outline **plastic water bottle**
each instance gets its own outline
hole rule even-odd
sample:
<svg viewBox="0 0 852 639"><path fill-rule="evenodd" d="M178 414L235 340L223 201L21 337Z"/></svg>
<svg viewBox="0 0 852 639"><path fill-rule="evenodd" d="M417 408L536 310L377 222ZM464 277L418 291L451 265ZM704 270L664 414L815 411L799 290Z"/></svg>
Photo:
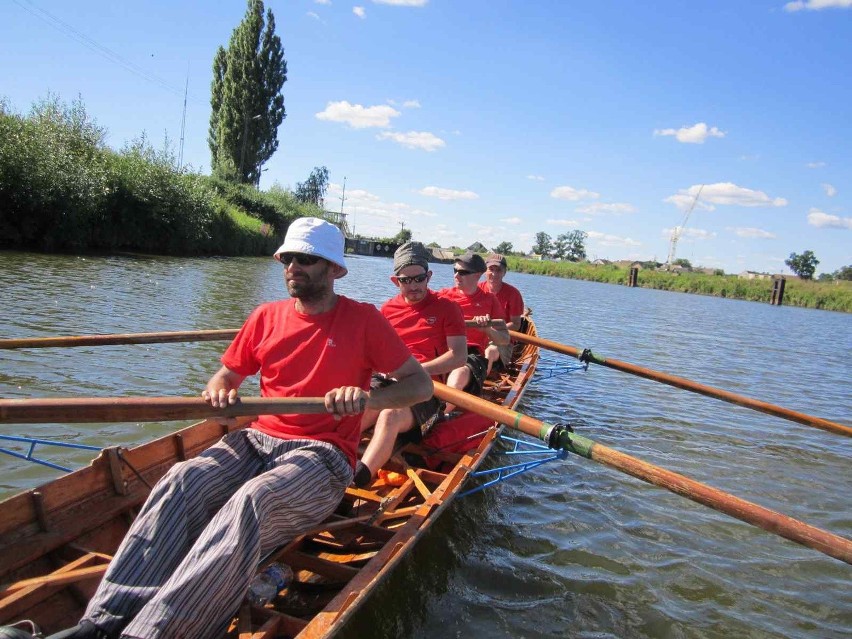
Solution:
<svg viewBox="0 0 852 639"><path fill-rule="evenodd" d="M277 595L291 584L294 578L294 574L292 569L288 565L276 562L270 565L253 579L249 587L246 597L251 604L262 607L274 599Z"/></svg>

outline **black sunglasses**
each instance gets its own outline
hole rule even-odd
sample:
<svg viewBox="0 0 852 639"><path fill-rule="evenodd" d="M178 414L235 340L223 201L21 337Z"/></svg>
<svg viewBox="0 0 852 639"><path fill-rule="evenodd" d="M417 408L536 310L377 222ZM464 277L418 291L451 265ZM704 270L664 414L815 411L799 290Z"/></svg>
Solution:
<svg viewBox="0 0 852 639"><path fill-rule="evenodd" d="M311 266L316 264L321 258L318 256L310 255L299 253L281 253L279 257L282 264L287 267L294 261L301 266Z"/></svg>
<svg viewBox="0 0 852 639"><path fill-rule="evenodd" d="M428 277L428 273L424 273L414 276L397 276L398 282L404 285L407 285L413 282L416 283L421 283L425 281Z"/></svg>
<svg viewBox="0 0 852 639"><path fill-rule="evenodd" d="M474 271L467 270L461 269L454 269L454 272L456 275L463 276L469 275L474 273Z"/></svg>

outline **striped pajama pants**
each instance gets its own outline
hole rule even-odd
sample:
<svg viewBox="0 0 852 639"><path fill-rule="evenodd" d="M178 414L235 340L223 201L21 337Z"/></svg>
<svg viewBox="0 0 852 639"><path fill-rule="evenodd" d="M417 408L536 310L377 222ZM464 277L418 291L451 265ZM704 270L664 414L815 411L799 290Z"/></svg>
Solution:
<svg viewBox="0 0 852 639"><path fill-rule="evenodd" d="M222 637L263 557L332 514L353 477L348 458L334 445L312 440L282 440L249 428L231 433L196 458L176 465L157 483L113 559L84 616L112 636L140 639L197 639Z"/></svg>

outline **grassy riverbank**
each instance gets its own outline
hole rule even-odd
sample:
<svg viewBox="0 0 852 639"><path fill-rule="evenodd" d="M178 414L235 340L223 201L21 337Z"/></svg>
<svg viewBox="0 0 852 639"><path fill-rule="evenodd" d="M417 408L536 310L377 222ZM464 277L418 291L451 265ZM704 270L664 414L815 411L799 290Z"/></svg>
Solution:
<svg viewBox="0 0 852 639"><path fill-rule="evenodd" d="M277 248L290 221L300 216L321 214L318 208L297 202L291 193L277 187L263 193L250 186L233 184L178 167L172 151L154 149L144 135L117 152L105 145L106 132L90 119L80 101L66 106L54 97L35 105L27 117L16 114L0 101L0 247L65 252L102 252L129 251L178 255L267 255Z"/></svg>
<svg viewBox="0 0 852 639"><path fill-rule="evenodd" d="M771 280L753 280L741 279L734 275L711 275L687 272L678 274L659 271L640 270L637 283L641 287L769 303L773 284ZM787 278L783 305L847 312L852 312L852 282L839 280L830 282L810 281ZM542 261L509 257L509 268L519 272L626 285L628 280L628 269L609 265L593 265L585 263Z"/></svg>

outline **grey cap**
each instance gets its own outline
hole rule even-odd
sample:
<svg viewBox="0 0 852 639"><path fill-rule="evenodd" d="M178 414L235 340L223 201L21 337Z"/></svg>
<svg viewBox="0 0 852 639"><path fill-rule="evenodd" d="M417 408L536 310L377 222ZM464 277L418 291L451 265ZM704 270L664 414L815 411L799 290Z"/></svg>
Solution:
<svg viewBox="0 0 852 639"><path fill-rule="evenodd" d="M395 274L399 273L405 267L414 265L419 266L429 271L429 257L431 257L431 253L421 242L413 241L409 241L402 245L395 251L394 256L393 270Z"/></svg>
<svg viewBox="0 0 852 639"><path fill-rule="evenodd" d="M473 252L469 251L464 254L455 258L454 262L470 272L483 273L487 270L486 267L485 262L482 256Z"/></svg>

